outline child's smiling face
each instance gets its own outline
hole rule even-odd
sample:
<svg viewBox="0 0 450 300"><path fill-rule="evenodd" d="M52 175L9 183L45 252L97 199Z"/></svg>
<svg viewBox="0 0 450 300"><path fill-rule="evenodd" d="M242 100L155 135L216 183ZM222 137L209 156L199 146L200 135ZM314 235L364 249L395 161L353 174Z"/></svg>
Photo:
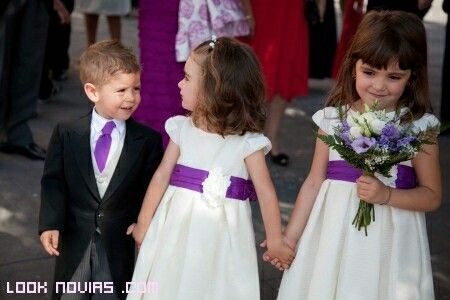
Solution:
<svg viewBox="0 0 450 300"><path fill-rule="evenodd" d="M369 65L364 63L360 58L355 65L356 76L355 83L357 92L363 103L370 105L378 98L380 109L395 110L397 102L403 94L406 86L411 75L411 70L403 70L399 68L398 63L394 62L389 63L387 69L378 69Z"/></svg>
<svg viewBox="0 0 450 300"><path fill-rule="evenodd" d="M202 70L199 64L190 57L189 57L185 64L184 70L185 76L178 84L180 90L180 94L182 99L182 107L189 111L193 111L198 101L200 93L201 82L202 74Z"/></svg>
<svg viewBox="0 0 450 300"><path fill-rule="evenodd" d="M120 72L113 76L104 84L100 86L95 86L89 83L85 85L85 89L88 96L95 104L96 113L107 119L127 120L137 108L140 102L140 73L126 73Z"/></svg>

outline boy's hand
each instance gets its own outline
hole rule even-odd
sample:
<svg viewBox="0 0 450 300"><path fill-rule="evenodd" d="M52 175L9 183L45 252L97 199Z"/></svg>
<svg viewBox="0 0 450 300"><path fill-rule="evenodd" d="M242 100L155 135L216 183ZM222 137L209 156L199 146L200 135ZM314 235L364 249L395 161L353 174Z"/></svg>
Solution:
<svg viewBox="0 0 450 300"><path fill-rule="evenodd" d="M40 240L46 252L53 256L54 255L59 256L59 251L57 250L58 246L59 238L59 231L57 230L49 230L41 233L40 238Z"/></svg>
<svg viewBox="0 0 450 300"><path fill-rule="evenodd" d="M374 204L379 204L386 203L388 199L390 193L389 188L385 185L378 179L374 177L370 176L361 176L356 180L357 186L357 194L360 199L366 202Z"/></svg>

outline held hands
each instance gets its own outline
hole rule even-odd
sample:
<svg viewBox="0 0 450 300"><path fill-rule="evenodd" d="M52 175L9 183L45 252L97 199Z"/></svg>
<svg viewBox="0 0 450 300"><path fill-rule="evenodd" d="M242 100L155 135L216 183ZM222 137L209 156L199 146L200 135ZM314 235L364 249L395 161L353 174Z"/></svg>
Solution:
<svg viewBox="0 0 450 300"><path fill-rule="evenodd" d="M370 176L361 176L356 180L357 186L357 194L360 199L366 202L374 204L387 204L390 200L391 188L385 185L378 179L374 177Z"/></svg>
<svg viewBox="0 0 450 300"><path fill-rule="evenodd" d="M40 236L40 240L43 246L47 253L48 253L52 256L54 255L59 256L58 246L59 238L59 231L57 230L49 230L42 232Z"/></svg>
<svg viewBox="0 0 450 300"><path fill-rule="evenodd" d="M132 223L127 229L127 230L126 234L129 235L131 234L135 241L138 248L139 249L142 243L146 232L148 227L140 223Z"/></svg>
<svg viewBox="0 0 450 300"><path fill-rule="evenodd" d="M271 245L268 249L263 255L263 260L271 263L275 267L281 271L287 270L295 257L295 253L294 252L296 244L290 240L285 236L284 236L282 241L279 244ZM265 239L260 245L261 247L265 248L268 244Z"/></svg>

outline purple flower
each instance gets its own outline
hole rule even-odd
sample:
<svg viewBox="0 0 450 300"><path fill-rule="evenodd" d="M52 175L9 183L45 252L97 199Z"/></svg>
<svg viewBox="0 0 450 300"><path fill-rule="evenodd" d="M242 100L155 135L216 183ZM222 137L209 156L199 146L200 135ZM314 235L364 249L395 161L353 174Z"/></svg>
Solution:
<svg viewBox="0 0 450 300"><path fill-rule="evenodd" d="M351 146L352 142L352 141L349 135L348 131L344 131L344 132L339 133L339 136L342 140L347 146Z"/></svg>
<svg viewBox="0 0 450 300"><path fill-rule="evenodd" d="M400 148L404 146L408 145L412 142L418 139L414 136L407 136L402 138L397 141L397 147Z"/></svg>
<svg viewBox="0 0 450 300"><path fill-rule="evenodd" d="M389 139L398 139L400 136L400 134L398 130L394 124L387 124L382 130L381 135L386 137Z"/></svg>
<svg viewBox="0 0 450 300"><path fill-rule="evenodd" d="M385 135L381 135L379 138L379 142L380 146L385 147L389 147L390 143L390 141L389 137Z"/></svg>
<svg viewBox="0 0 450 300"><path fill-rule="evenodd" d="M367 152L372 146L376 144L376 140L374 138L370 138L362 136L353 141L351 145L351 146L355 152L359 154Z"/></svg>
<svg viewBox="0 0 450 300"><path fill-rule="evenodd" d="M343 120L342 125L342 131L349 131L350 129L350 127L347 121L348 120Z"/></svg>

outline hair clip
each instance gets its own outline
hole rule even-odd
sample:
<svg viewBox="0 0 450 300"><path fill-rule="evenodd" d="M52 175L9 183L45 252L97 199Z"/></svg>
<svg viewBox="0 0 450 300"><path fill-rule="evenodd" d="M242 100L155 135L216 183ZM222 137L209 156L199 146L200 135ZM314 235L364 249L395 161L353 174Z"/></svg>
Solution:
<svg viewBox="0 0 450 300"><path fill-rule="evenodd" d="M213 50L216 42L217 42L217 38L216 35L212 35L211 40L212 40L209 44L209 45Z"/></svg>

